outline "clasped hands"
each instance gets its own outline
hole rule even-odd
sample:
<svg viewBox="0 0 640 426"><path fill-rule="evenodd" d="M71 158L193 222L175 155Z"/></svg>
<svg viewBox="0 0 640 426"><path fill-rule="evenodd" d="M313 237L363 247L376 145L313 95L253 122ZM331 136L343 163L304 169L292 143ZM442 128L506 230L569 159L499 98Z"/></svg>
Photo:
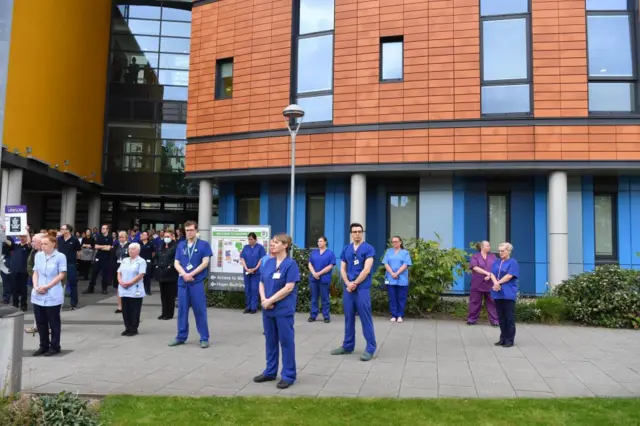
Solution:
<svg viewBox="0 0 640 426"><path fill-rule="evenodd" d="M346 287L348 292L352 292L356 290L357 286L354 281L347 281L349 282L345 282Z"/></svg>
<svg viewBox="0 0 640 426"><path fill-rule="evenodd" d="M269 310L274 308L275 304L275 300L272 300L272 298L263 298L261 301L261 305L264 310Z"/></svg>
<svg viewBox="0 0 640 426"><path fill-rule="evenodd" d="M37 293L43 295L47 293L50 288L50 286L49 285L45 285L43 286L36 286L35 289Z"/></svg>
<svg viewBox="0 0 640 426"><path fill-rule="evenodd" d="M497 279L493 273L489 273L485 278L485 281L488 281L490 279L492 280L494 284L492 288L495 291L500 291L501 289L501 285L499 284Z"/></svg>

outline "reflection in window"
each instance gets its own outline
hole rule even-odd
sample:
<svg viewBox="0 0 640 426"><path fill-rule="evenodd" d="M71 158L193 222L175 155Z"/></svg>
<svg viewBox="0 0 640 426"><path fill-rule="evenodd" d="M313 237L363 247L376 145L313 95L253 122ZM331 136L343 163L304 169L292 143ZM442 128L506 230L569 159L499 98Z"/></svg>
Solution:
<svg viewBox="0 0 640 426"><path fill-rule="evenodd" d="M333 119L333 95L327 95L325 96L307 97L299 98L297 104L305 111L304 122L308 123L330 121Z"/></svg>
<svg viewBox="0 0 640 426"><path fill-rule="evenodd" d="M186 139L186 124L170 124L162 123L160 129L160 137L163 139Z"/></svg>
<svg viewBox="0 0 640 426"><path fill-rule="evenodd" d="M587 35L589 82L589 112L630 112L635 110L634 84L636 79L632 50L633 27L631 23L632 15L627 9L626 0L622 2L615 0L592 0L587 2Z"/></svg>
<svg viewBox="0 0 640 426"><path fill-rule="evenodd" d="M509 242L509 231L508 227L509 221L509 197L505 194L489 194L488 199L488 228L489 241L493 251L497 252L499 244L505 242Z"/></svg>
<svg viewBox="0 0 640 426"><path fill-rule="evenodd" d="M398 80L402 80L403 76L403 39L395 37L381 38L381 81Z"/></svg>
<svg viewBox="0 0 640 426"><path fill-rule="evenodd" d="M260 225L260 198L255 198L243 197L238 199L237 225Z"/></svg>
<svg viewBox="0 0 640 426"><path fill-rule="evenodd" d="M614 244L614 233L617 227L614 214L614 194L604 194L598 195L594 195L595 223L595 250L596 260L613 259L615 255Z"/></svg>
<svg viewBox="0 0 640 426"><path fill-rule="evenodd" d="M164 89L163 99L168 100L174 100L187 101L188 97L188 89L185 87L168 86L164 86L163 91Z"/></svg>
<svg viewBox="0 0 640 426"><path fill-rule="evenodd" d="M134 19L129 19L127 22L127 29L129 33L137 35L147 35L156 36L160 35L160 21L154 21Z"/></svg>
<svg viewBox="0 0 640 426"><path fill-rule="evenodd" d="M169 22L162 22L162 30L161 34L164 36L185 37L191 37L191 23Z"/></svg>
<svg viewBox="0 0 640 426"><path fill-rule="evenodd" d="M162 70L161 69L160 76L160 84L164 85L183 86L188 86L189 75L189 71Z"/></svg>
<svg viewBox="0 0 640 426"><path fill-rule="evenodd" d="M168 20L189 22L191 21L191 10L187 10L168 7L164 6L162 9L162 20Z"/></svg>
<svg viewBox="0 0 640 426"><path fill-rule="evenodd" d="M307 208L306 229L306 248L312 248L317 247L317 240L324 235L325 225L325 195L308 195L306 210Z"/></svg>
<svg viewBox="0 0 640 426"><path fill-rule="evenodd" d="M418 237L418 195L389 195L389 221L388 238L395 236L399 236L404 240Z"/></svg>
<svg viewBox="0 0 640 426"><path fill-rule="evenodd" d="M299 40L298 47L298 93L301 93L332 90L333 73L332 69L333 65L333 35L327 35L318 37L304 38Z"/></svg>
<svg viewBox="0 0 640 426"><path fill-rule="evenodd" d="M181 53L188 54L190 51L190 39L176 38L167 38L163 37L161 40L160 49L162 52L173 53Z"/></svg>
<svg viewBox="0 0 640 426"><path fill-rule="evenodd" d="M530 87L531 83L529 54L530 50L530 25L529 4L528 0L515 0L511 1L503 0L481 0L482 62L482 70L481 110L482 114L529 114L531 110L531 104Z"/></svg>
<svg viewBox="0 0 640 426"><path fill-rule="evenodd" d="M160 68L176 69L180 69L189 70L189 55L162 53L160 56Z"/></svg>
<svg viewBox="0 0 640 426"><path fill-rule="evenodd" d="M137 35L133 36L127 35L113 35L113 47L118 50L133 51L144 51L157 52L159 48L159 43L160 39L157 37Z"/></svg>
<svg viewBox="0 0 640 426"><path fill-rule="evenodd" d="M127 6L128 10L128 17L131 18L156 19L160 19L160 15L161 11L159 7L153 6Z"/></svg>
<svg viewBox="0 0 640 426"><path fill-rule="evenodd" d="M334 0L300 0L300 18L299 35L325 31L330 31L334 29Z"/></svg>
<svg viewBox="0 0 640 426"><path fill-rule="evenodd" d="M232 98L233 90L233 58L219 59L216 64L216 99L228 99Z"/></svg>

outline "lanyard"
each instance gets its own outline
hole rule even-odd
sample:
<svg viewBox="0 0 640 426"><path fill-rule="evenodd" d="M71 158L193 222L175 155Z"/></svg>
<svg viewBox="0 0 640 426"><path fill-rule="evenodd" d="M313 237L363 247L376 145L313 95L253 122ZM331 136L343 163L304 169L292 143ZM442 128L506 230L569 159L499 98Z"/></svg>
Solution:
<svg viewBox="0 0 640 426"><path fill-rule="evenodd" d="M50 260L55 258L55 254L52 253L52 255L48 257L47 256L45 253L45 262L43 274L46 281L49 282L53 278L52 276L50 280L48 276L47 275L47 265L49 261ZM57 272L54 276L54 277L58 275Z"/></svg>
<svg viewBox="0 0 640 426"><path fill-rule="evenodd" d="M504 261L502 259L499 266L499 270L497 279L499 280L501 279L500 275L502 266Z"/></svg>
<svg viewBox="0 0 640 426"><path fill-rule="evenodd" d="M194 243L191 248L190 250L187 242L186 254L188 255L188 261L190 265L191 263L191 259L196 248L198 240L196 239L194 242Z"/></svg>

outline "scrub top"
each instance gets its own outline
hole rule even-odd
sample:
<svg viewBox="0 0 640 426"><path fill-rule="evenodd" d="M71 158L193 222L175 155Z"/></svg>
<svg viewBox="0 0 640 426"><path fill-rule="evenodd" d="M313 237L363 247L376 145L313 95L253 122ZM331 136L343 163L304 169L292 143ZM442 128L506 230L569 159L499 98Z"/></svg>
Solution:
<svg viewBox="0 0 640 426"><path fill-rule="evenodd" d="M323 253L320 253L320 249L313 249L310 254L309 261L316 272L323 270L327 266L336 264L336 259L334 253L330 249L326 249ZM329 270L326 274L321 275L319 280L315 279L312 274L309 274L309 278L311 282L318 282L322 284L330 284L332 276L332 270Z"/></svg>
<svg viewBox="0 0 640 426"><path fill-rule="evenodd" d="M481 253L474 253L470 261L469 267L472 271L471 282L471 291L490 292L493 286L493 282L491 279L485 280L486 275L473 271L473 268L477 266L488 272L492 271L493 264L496 260L496 256L492 253L488 253L485 260Z"/></svg>
<svg viewBox="0 0 640 426"><path fill-rule="evenodd" d="M25 244L17 243L13 242L11 248L11 254L9 266L10 272L13 274L19 273L26 274L27 272L27 260L31 252L32 248L30 244Z"/></svg>
<svg viewBox="0 0 640 426"><path fill-rule="evenodd" d="M136 277L137 275L146 273L146 269L147 267L146 262L140 255L133 259L125 257L119 267L117 272L121 273L123 281L129 281ZM120 297L141 298L146 296L143 283L143 277L137 283L127 288L125 288L120 285L118 287L118 294Z"/></svg>
<svg viewBox="0 0 640 426"><path fill-rule="evenodd" d="M389 248L386 252L382 262L385 265L389 265L394 272L396 272L404 265L411 266L412 264L411 258L409 252L405 249L401 249L396 253L394 248ZM394 279L385 267L385 284L403 286L408 286L409 282L409 272L407 267L398 277L397 279Z"/></svg>
<svg viewBox="0 0 640 426"><path fill-rule="evenodd" d="M141 242L140 243L140 257L146 261L146 263L150 263L152 258L152 254L156 251L153 242L149 241L145 244Z"/></svg>
<svg viewBox="0 0 640 426"><path fill-rule="evenodd" d="M288 256L277 267L277 259L275 258L268 259L262 271L261 280L264 286L265 296L267 298L271 297L284 287L288 283L298 283L300 279L299 269L297 263ZM295 314L297 301L297 285L295 285L293 291L283 299L275 303L274 308L272 309L263 310L263 314L269 317L277 317L292 316Z"/></svg>
<svg viewBox="0 0 640 426"><path fill-rule="evenodd" d="M263 269L264 271L264 266L266 262L271 256L270 254L266 254L266 255L262 257L261 262L260 268L259 269L259 273L262 274Z"/></svg>
<svg viewBox="0 0 640 426"><path fill-rule="evenodd" d="M241 252L240 257L245 260L246 266L251 269L256 267L259 261L266 255L266 251L263 245L257 243L252 247L248 244L244 246Z"/></svg>
<svg viewBox="0 0 640 426"><path fill-rule="evenodd" d="M75 236L71 235L69 239L65 240L62 236L57 238L57 242L58 246L57 251L62 254L66 256L68 266L69 265L75 265L77 258L77 254L82 248L81 243Z"/></svg>
<svg viewBox="0 0 640 426"><path fill-rule="evenodd" d="M189 273L199 266L202 262L204 258L210 258L213 254L209 243L205 241L197 239L194 244L189 247L186 240L180 241L177 246L175 258L180 264L186 273ZM189 283L192 284L203 281L207 276L207 268L194 276L194 281ZM180 277L178 283L184 287L185 283L182 277ZM188 268L190 264L192 268Z"/></svg>
<svg viewBox="0 0 640 426"><path fill-rule="evenodd" d="M136 232L132 237L129 233L128 238L128 242L133 243L131 242L135 242L140 243L140 232Z"/></svg>
<svg viewBox="0 0 640 426"><path fill-rule="evenodd" d="M347 275L350 281L354 281L364 269L365 260L369 258L375 258L375 250L372 246L365 242L363 242L354 253L353 243L344 247L340 257L341 261L346 263ZM371 287L372 277L370 272L363 282L357 287L360 288L367 289Z"/></svg>
<svg viewBox="0 0 640 426"><path fill-rule="evenodd" d="M38 286L43 286L49 283L61 272L67 272L67 261L66 256L56 250L50 255L46 255L43 251L38 252L35 257L34 267L34 271L38 273ZM64 290L62 284L62 280L48 290L45 294L41 294L36 291L34 286L31 295L31 303L38 306L49 307L62 305L64 300Z"/></svg>
<svg viewBox="0 0 640 426"><path fill-rule="evenodd" d="M516 300L518 291L519 266L516 260L512 258L510 258L504 261L498 259L493 263L492 272L498 281L508 274L512 275L512 279L509 281L501 284L501 290L497 292L493 290L491 292L492 299L497 299Z"/></svg>

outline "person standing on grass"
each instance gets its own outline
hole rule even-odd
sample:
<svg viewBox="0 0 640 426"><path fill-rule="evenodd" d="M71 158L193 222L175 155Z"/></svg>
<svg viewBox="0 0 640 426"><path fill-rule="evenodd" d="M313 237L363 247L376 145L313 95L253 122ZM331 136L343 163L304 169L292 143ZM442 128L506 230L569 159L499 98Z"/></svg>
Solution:
<svg viewBox="0 0 640 426"><path fill-rule="evenodd" d="M513 347L516 333L515 314L515 307L518 290L519 266L516 260L510 257L513 247L510 243L505 242L499 245L499 252L500 260L493 263L491 278L493 285L491 297L495 300L501 333L499 341L495 343L496 346Z"/></svg>
<svg viewBox="0 0 640 426"><path fill-rule="evenodd" d="M280 389L285 389L291 386L296 380L295 343L294 322L297 300L297 283L301 280L297 263L287 255L292 246L292 238L284 233L275 235L270 245L270 251L275 257L267 260L263 268L259 286L259 292L263 315L263 324L265 335L266 357L266 369L258 376L254 377L254 382L259 383L276 380L279 361L279 352L282 351L282 362L281 381L276 385Z"/></svg>
<svg viewBox="0 0 640 426"><path fill-rule="evenodd" d="M494 301L491 296L491 291L493 284L491 277L491 273L493 265L496 260L496 256L490 252L491 248L489 241L483 241L476 244L477 252L472 255L469 266L472 272L467 325L475 325L482 309L483 297L491 326L497 327L499 322Z"/></svg>
<svg viewBox="0 0 640 426"><path fill-rule="evenodd" d="M392 238L392 247L386 251L382 262L385 267L385 282L388 292L389 304L391 316L391 322L395 322L402 323L403 321L405 307L408 293L409 279L409 273L408 269L412 264L411 258L409 252L404 248L402 239L397 235Z"/></svg>
<svg viewBox="0 0 640 426"><path fill-rule="evenodd" d="M210 259L213 254L209 243L196 238L197 223L193 221L188 221L183 225L188 239L177 244L174 266L179 275L178 282L178 332L176 338L168 344L173 347L184 344L188 338L189 330L188 316L189 308L193 308L197 329L200 336L200 347L204 349L209 347L209 334L207 314L207 302L204 284L207 274Z"/></svg>
<svg viewBox="0 0 640 426"><path fill-rule="evenodd" d="M311 251L309 258L309 282L311 289L311 310L308 322L315 322L319 311L318 306L318 299L321 298L323 319L325 323L330 323L330 289L333 269L336 263L336 259L334 254L327 246L328 242L326 236L322 236L317 240L318 249Z"/></svg>
<svg viewBox="0 0 640 426"><path fill-rule="evenodd" d="M363 240L363 226L358 223L351 223L350 228L352 242L343 249L341 255L341 276L344 282L343 299L345 322L345 335L343 345L331 351L331 355L338 355L351 354L355 348L355 318L357 313L360 319L364 336L367 343L366 349L360 357L361 361L371 361L377 347L372 316L370 289L372 280L371 271L374 261L375 249Z"/></svg>
<svg viewBox="0 0 640 426"><path fill-rule="evenodd" d="M256 233L252 232L248 234L248 244L243 247L240 255L240 259L244 272L245 309L243 313L247 313L256 314L258 305L258 288L260 280L260 276L259 271L261 263L261 259L266 255L265 249L262 245L257 243L257 238Z"/></svg>

